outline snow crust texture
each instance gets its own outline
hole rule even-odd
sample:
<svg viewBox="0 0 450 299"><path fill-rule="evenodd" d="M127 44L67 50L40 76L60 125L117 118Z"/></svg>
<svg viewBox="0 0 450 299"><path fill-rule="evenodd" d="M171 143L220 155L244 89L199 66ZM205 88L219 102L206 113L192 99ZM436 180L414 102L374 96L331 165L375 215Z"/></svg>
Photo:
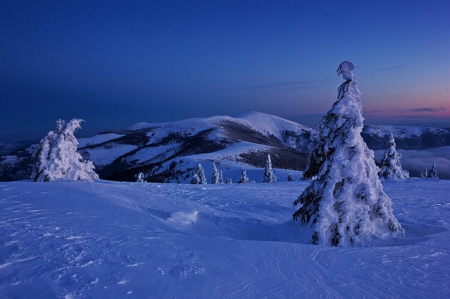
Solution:
<svg viewBox="0 0 450 299"><path fill-rule="evenodd" d="M0 298L255 298L449 298L450 249L450 182L445 180L406 179L398 182L385 182L385 189L391 195L399 218L406 230L406 238L394 238L374 243L369 247L336 248L328 246L312 246L307 244L310 240L310 228L291 224L292 199L309 184L301 181L272 184L210 184L206 185L98 182L93 183L80 181L39 183L29 182L0 183Z"/></svg>
<svg viewBox="0 0 450 299"><path fill-rule="evenodd" d="M300 208L292 215L294 220L299 219L302 224L313 228L311 239L312 244L320 244L338 246L344 246L355 245L360 246L371 244L374 240L404 236L404 230L393 214L391 200L386 194L378 177L379 168L375 164L373 151L369 150L361 135L363 124L361 94L357 86L356 79L352 72L356 67L353 63L346 61L338 67L338 75L342 75L346 81L338 88L338 99L318 126L317 139L318 143L309 156L308 167L305 173L305 178L314 179L306 189L294 203L294 207L300 204Z"/></svg>

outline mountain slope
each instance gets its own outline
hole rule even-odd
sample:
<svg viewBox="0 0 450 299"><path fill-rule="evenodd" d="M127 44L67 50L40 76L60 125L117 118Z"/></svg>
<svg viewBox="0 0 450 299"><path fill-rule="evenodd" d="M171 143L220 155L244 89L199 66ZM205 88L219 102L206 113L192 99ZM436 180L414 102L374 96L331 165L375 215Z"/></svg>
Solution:
<svg viewBox="0 0 450 299"><path fill-rule="evenodd" d="M190 182L190 173L196 164L214 162L232 177L237 177L236 171L242 169L264 167L265 157L270 153L275 168L302 170L306 165L306 158L312 144L310 140L312 129L308 127L274 116L254 111L236 117L220 116L205 118L196 118L172 122L152 124L148 123L139 123L116 132L110 131L88 138L80 138L78 150L83 157L93 162L100 177L104 179L127 181L135 181L136 174L143 172L146 180L151 181ZM24 151L16 151L22 155L16 158L16 153L3 157L0 163L0 180L11 180L27 178L29 160L24 153L32 151L33 146ZM17 169L22 169L19 176ZM11 176L11 172L18 175Z"/></svg>
<svg viewBox="0 0 450 299"><path fill-rule="evenodd" d="M263 168L267 154L271 154L274 168L301 171L306 167L306 158L314 144L313 137L314 129L279 117L254 111L249 111L233 117L227 116L216 116L205 118L195 118L172 122L160 123L138 123L119 131L108 131L89 138L79 138L78 152L86 159L92 160L100 177L104 179L126 181L135 181L135 176L140 172L144 173L147 181L168 182L190 182L190 174L197 163L204 163L205 171L209 171L214 161L224 173L224 176L235 180L239 178L242 169L249 170ZM450 129L392 126L366 126L361 135L372 150L384 150L387 145L390 133L393 133L398 149L424 149L450 145ZM0 158L0 181L9 181L29 178L31 172L30 157L35 145L20 149ZM257 181L261 178L253 178Z"/></svg>
<svg viewBox="0 0 450 299"><path fill-rule="evenodd" d="M140 123L127 128L118 134L116 139L94 145L90 142L85 142L90 144L78 149L87 158L91 159L98 168L99 175L108 179L126 181L132 181L138 172L143 172L148 181L189 181L188 174L198 162L215 162L223 168L230 168L263 167L268 152L274 157L274 167L300 170L305 167L307 153L309 152L311 128L273 116L253 111L246 116L254 116L250 120L240 117L217 116L208 118L197 118L168 123L154 124ZM267 130L267 124L271 124L271 130ZM106 152L109 160L105 161Z"/></svg>

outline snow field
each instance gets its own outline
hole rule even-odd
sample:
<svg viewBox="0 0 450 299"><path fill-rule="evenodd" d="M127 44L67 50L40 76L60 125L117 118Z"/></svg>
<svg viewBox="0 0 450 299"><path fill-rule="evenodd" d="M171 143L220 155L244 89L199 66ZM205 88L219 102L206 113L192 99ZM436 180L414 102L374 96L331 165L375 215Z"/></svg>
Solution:
<svg viewBox="0 0 450 299"><path fill-rule="evenodd" d="M393 239L370 247L339 248L308 245L306 229L298 223L292 224L292 203L310 182L299 182L264 184L201 185L99 182L60 182L42 183L22 182L0 183L0 298L286 298L296 297L305 298L448 298L450 294L449 280L450 268L448 249L450 244L450 181L408 179L401 182L383 183L386 193L392 198L394 213L406 231L406 238Z"/></svg>

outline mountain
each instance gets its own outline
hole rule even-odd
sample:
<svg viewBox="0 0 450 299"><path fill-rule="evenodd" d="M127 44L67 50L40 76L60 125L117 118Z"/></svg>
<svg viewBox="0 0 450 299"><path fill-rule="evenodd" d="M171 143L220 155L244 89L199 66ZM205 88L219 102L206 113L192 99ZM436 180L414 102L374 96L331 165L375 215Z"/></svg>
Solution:
<svg viewBox="0 0 450 299"><path fill-rule="evenodd" d="M190 183L192 170L198 163L202 165L209 180L213 161L223 173L224 179L229 178L236 183L244 168L251 175L253 170L264 167L267 154L271 155L273 167L278 171L277 177L286 176L292 171L301 171L305 169L307 156L314 145L313 137L314 129L276 116L254 111L250 111L236 116L216 116L205 118L196 118L164 123L138 123L119 131L107 131L89 138L79 138L78 152L85 158L92 161L101 179L124 181L135 181L138 173L142 172L147 181L159 182ZM445 146L450 146L450 129L397 126L366 126L361 135L372 150L385 150L391 133L393 133L398 149L424 149ZM0 158L0 181L10 181L30 178L31 173L31 154L37 145L31 145L16 150ZM260 176L250 176L250 180L261 181Z"/></svg>
<svg viewBox="0 0 450 299"><path fill-rule="evenodd" d="M79 139L78 151L83 157L93 162L100 177L107 180L135 181L138 173L143 171L146 181L171 182L190 182L190 173L196 164L215 162L227 175L237 179L241 169L264 167L267 154L271 154L273 164L275 168L301 170L305 169L307 156L313 144L310 139L313 129L279 117L254 111L250 111L234 117L224 116L217 116L206 118L197 118L165 123L138 123L119 131L108 131L92 137ZM7 181L29 177L30 169L26 167L30 162L30 154L35 146L29 146L2 157L0 164L0 180Z"/></svg>
<svg viewBox="0 0 450 299"><path fill-rule="evenodd" d="M6 155L18 149L34 144L39 143L39 140L23 140L21 141L10 142L8 143L0 142L0 157L4 155Z"/></svg>

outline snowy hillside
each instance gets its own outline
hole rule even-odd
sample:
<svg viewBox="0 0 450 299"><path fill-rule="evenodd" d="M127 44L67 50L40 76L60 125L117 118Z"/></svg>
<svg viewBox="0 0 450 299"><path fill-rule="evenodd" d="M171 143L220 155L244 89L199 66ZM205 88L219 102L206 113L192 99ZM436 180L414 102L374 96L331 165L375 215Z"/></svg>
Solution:
<svg viewBox="0 0 450 299"><path fill-rule="evenodd" d="M271 154L275 168L284 169L303 170L306 165L306 158L313 144L310 140L312 129L308 127L272 115L251 111L235 118L227 116L217 116L206 118L196 118L157 124L139 123L117 132L108 132L88 138L80 138L78 149L83 158L93 162L101 178L122 181L135 181L137 174L142 172L146 181L163 182L189 182L192 169L199 163L211 164L215 162L223 171L235 173L247 169L264 167L266 154ZM14 154L5 158L0 158L0 180L7 181L28 178L27 173L31 173L30 161L22 149L20 161ZM234 178L240 174L229 174Z"/></svg>
<svg viewBox="0 0 450 299"><path fill-rule="evenodd" d="M200 185L100 182L64 182L42 183L23 182L0 183L0 298L297 298L449 298L450 249L450 182L445 180L408 179L404 182L384 183L385 192L392 198L394 211L406 233L406 238L394 239L367 247L339 248L309 245L304 237L305 228L292 223L292 203L310 182L300 182L265 184Z"/></svg>
<svg viewBox="0 0 450 299"><path fill-rule="evenodd" d="M279 117L258 112L252 110L235 116L235 118L241 120L245 122L255 130L267 136L271 135L275 136L279 139L285 141L287 145L293 148L298 148L296 137L295 139L296 132L301 131L309 132L312 131L310 127L293 122Z"/></svg>
<svg viewBox="0 0 450 299"><path fill-rule="evenodd" d="M271 154L273 167L277 169L289 169L303 171L306 166L306 158L315 144L312 138L315 129L275 116L255 111L249 111L233 117L227 116L216 116L205 118L196 118L164 123L138 123L119 131L110 131L87 138L79 138L78 151L84 158L93 162L99 175L103 179L126 181L135 181L135 176L140 172L144 173L147 181L190 182L188 175L198 163L204 163L207 170L214 161L224 171L230 171L230 176L235 177L241 171L264 167L266 154ZM450 154L446 147L450 146L450 129L391 126L366 126L361 134L369 148L376 151L384 151L388 142L389 132L393 132L398 149L415 152L404 152L405 169L415 176L421 173L425 165L430 165L435 160L441 173L441 178L450 178ZM34 145L18 149L0 158L0 181L10 181L30 178L31 173L30 158ZM414 163L421 154L425 154L420 164Z"/></svg>

